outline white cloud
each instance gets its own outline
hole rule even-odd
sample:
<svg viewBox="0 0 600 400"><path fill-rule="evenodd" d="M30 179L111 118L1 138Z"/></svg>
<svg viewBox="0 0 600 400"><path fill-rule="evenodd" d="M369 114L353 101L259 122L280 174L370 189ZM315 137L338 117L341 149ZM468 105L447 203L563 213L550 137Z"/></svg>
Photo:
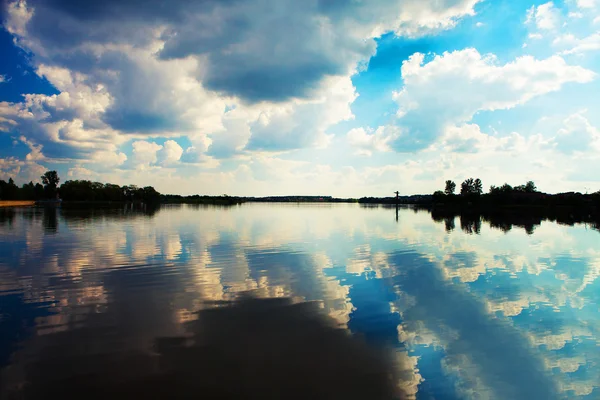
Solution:
<svg viewBox="0 0 600 400"><path fill-rule="evenodd" d="M557 151L568 154L576 152L583 153L596 152L600 151L600 130L592 125L584 115L586 111L585 110L569 116L563 122L563 127L557 133L551 143Z"/></svg>
<svg viewBox="0 0 600 400"><path fill-rule="evenodd" d="M105 168L109 169L123 165L127 160L127 156L123 152L111 151L97 151L90 156L89 162L95 165L96 169L101 168L99 169Z"/></svg>
<svg viewBox="0 0 600 400"><path fill-rule="evenodd" d="M352 118L349 106L357 95L349 78L359 64L375 52L375 37L389 31L412 36L452 27L462 17L474 14L473 8L480 0L413 0L402 2L383 0L367 4L323 1L299 3L295 1L174 2L167 11L152 1L141 9L133 3L107 0L100 12L92 7L75 7L74 3L17 0L9 3L6 9L6 27L19 45L32 52L37 75L44 77L61 92L57 95L28 94L24 103L10 105L20 114L17 119L0 114L1 130L17 129L43 146L60 143L66 146L63 152L83 160L93 155L99 143L104 143L103 151L119 152L117 147L132 138L188 136L194 145L185 152L200 160L206 150L218 157L228 157L249 150L282 150L313 146L326 146L331 140L325 131L337 122ZM240 111L231 115L224 110L231 105ZM54 150L46 156L55 158Z"/></svg>
<svg viewBox="0 0 600 400"><path fill-rule="evenodd" d="M533 149L536 159L544 159L538 148L543 140L523 132L494 136L470 121L477 111L512 108L573 82L587 82L595 76L591 71L566 64L560 56L540 60L525 56L506 64L472 49L443 54L432 59L417 53L401 67L405 85L395 96L400 113L392 123L374 129L358 128L346 133L345 140L361 154L434 148L448 153L440 160L430 151L419 161L404 155L400 165L366 169L290 162L282 152L310 147L326 147L331 142L333 125L355 118L350 107L358 95L351 78L375 52L375 37L387 31L406 36L430 34L453 27L462 18L472 16L478 0L381 0L370 2L245 0L232 2L197 2L182 0L157 11L159 1L149 0L143 9L130 2L106 0L101 10L77 6L72 2L29 0L9 3L5 15L7 29L15 36L19 45L32 52L33 68L61 92L54 96L27 93L22 103L0 103L0 130L23 137L30 150L29 159L5 161L6 169L23 171L39 162L71 161L73 175L94 173L107 180L155 185L165 191L180 192L188 181L214 194L225 192L244 194L273 192L272 179L278 182L277 190L288 193L305 190L327 193L336 187L350 195L384 189L389 182L407 178L410 191L428 190L434 174L469 172L461 158L480 161L480 154L500 153L530 164L521 151ZM531 9L532 39L562 27L558 8L549 3ZM483 160L482 175L491 177L503 175ZM214 170L226 157L233 167L228 173ZM128 142L134 149L129 157L125 154ZM334 148L323 152L327 157L339 150Z"/></svg>
<svg viewBox="0 0 600 400"><path fill-rule="evenodd" d="M519 57L514 61L503 65L498 63L495 55L481 55L476 49L466 49L436 56L425 64L425 55L416 52L403 63L401 70L405 85L401 91L394 93L394 98L399 104L397 124L402 130L402 134L389 144L397 151L413 151L426 148L442 134L447 127L470 121L475 113L482 110L492 111L512 108L544 94L559 90L564 85L571 82L582 83L591 81L595 76L594 72L578 66L569 66L559 55L542 60L538 60L530 56Z"/></svg>
<svg viewBox="0 0 600 400"><path fill-rule="evenodd" d="M251 134L248 144L249 149L273 151L284 150L323 145L328 142L326 130L337 123L354 118L350 106L357 96L349 75L342 77L332 77L325 80L322 87L313 100L297 101L291 103L262 108L255 118L249 122Z"/></svg>
<svg viewBox="0 0 600 400"><path fill-rule="evenodd" d="M556 48L564 49L561 53L567 55L574 54L582 54L586 52L595 51L600 50L600 32L596 32L586 37L580 38L575 37L573 34L567 34L557 37L552 43Z"/></svg>
<svg viewBox="0 0 600 400"><path fill-rule="evenodd" d="M37 182L47 169L33 160L25 160L27 161L20 160L14 157L10 157L6 158L0 158L0 180L8 180L9 178L13 178L17 184L25 183L30 181Z"/></svg>
<svg viewBox="0 0 600 400"><path fill-rule="evenodd" d="M597 0L576 0L577 7L580 8L586 9L595 8L597 5Z"/></svg>
<svg viewBox="0 0 600 400"><path fill-rule="evenodd" d="M534 23L537 28L541 30L553 30L559 27L561 18L561 14L559 10L555 7L553 2L549 2L538 6L533 6L528 10L526 23Z"/></svg>
<svg viewBox="0 0 600 400"><path fill-rule="evenodd" d="M143 169L147 168L151 165L156 164L158 160L157 152L164 147L152 142L139 140L132 143L133 150L131 162L136 168Z"/></svg>
<svg viewBox="0 0 600 400"><path fill-rule="evenodd" d="M0 84L3 83L7 82L9 79L5 76L7 75L1 75L0 73Z"/></svg>
<svg viewBox="0 0 600 400"><path fill-rule="evenodd" d="M24 136L22 136L18 139L29 147L31 151L30 153L26 155L26 160L29 161L40 161L45 159L46 158L43 154L42 152L42 148L43 146L36 144L33 142L29 140Z"/></svg>
<svg viewBox="0 0 600 400"><path fill-rule="evenodd" d="M530 33L528 36L529 39L538 40L543 38L543 35L539 33Z"/></svg>
<svg viewBox="0 0 600 400"><path fill-rule="evenodd" d="M75 178L73 179L81 180L85 179L90 180L95 179L98 175L97 173L93 171L77 165L68 170L66 175L70 178Z"/></svg>
<svg viewBox="0 0 600 400"><path fill-rule="evenodd" d="M183 153L183 149L176 141L172 140L167 140L163 145L162 149L159 150L157 156L158 163L162 165L169 165L179 161Z"/></svg>
<svg viewBox="0 0 600 400"><path fill-rule="evenodd" d="M33 15L33 10L27 7L26 1L14 1L9 3L8 3L6 11L9 17L4 22L6 28L11 34L21 36L25 36L26 32L26 25L30 20Z"/></svg>
<svg viewBox="0 0 600 400"><path fill-rule="evenodd" d="M374 131L372 130L366 130L363 128L355 128L350 130L347 134L348 143L353 147L357 148L357 154L371 156L373 152L381 152L390 150L389 141L398 134L397 129L398 128L381 126Z"/></svg>
<svg viewBox="0 0 600 400"><path fill-rule="evenodd" d="M11 132L17 132L28 141L49 150L43 153L48 160L87 159L95 159L97 152L116 151L118 146L128 139L105 125L95 123L94 119L90 118L85 121L77 116L79 112L88 116L90 108L80 103L81 97L76 102L71 102L68 93L62 93L57 96L27 95L24 103L14 103L0 102L0 131ZM72 108L62 108L65 102L78 105Z"/></svg>

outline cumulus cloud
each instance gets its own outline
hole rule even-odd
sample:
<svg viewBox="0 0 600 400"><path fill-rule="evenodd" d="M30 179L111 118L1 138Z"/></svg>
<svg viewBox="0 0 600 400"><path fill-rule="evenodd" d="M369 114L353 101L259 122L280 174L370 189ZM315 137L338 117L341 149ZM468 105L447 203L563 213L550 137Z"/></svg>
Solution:
<svg viewBox="0 0 600 400"><path fill-rule="evenodd" d="M552 139L551 144L558 151L567 154L578 152L600 151L600 130L592 125L585 116L585 111L581 111L566 118L563 122L563 127L557 132L556 136Z"/></svg>
<svg viewBox="0 0 600 400"><path fill-rule="evenodd" d="M76 1L31 0L14 2L9 5L7 26L10 32L21 37L23 44L41 55L70 66L87 69L94 68L94 62L118 64L131 62L126 58L116 56L120 46L135 45L132 49L143 48L155 42L154 50L162 60L177 59L203 61L196 68L196 76L207 88L249 101L284 100L296 97L309 97L326 76L347 75L358 61L370 56L375 50L374 38L385 32L394 31L400 34L419 34L434 29L448 29L461 17L474 14L473 8L480 0L410 1L381 0L369 4L320 0L315 2L277 1L202 1L177 0L166 7L163 1L155 0L143 3L136 1L124 3L117 1L95 2L82 6ZM108 47L107 55L100 49ZM117 66L127 69L128 65Z"/></svg>
<svg viewBox="0 0 600 400"><path fill-rule="evenodd" d="M598 3L598 1L596 0L576 0L577 7L584 9L592 9L596 7Z"/></svg>
<svg viewBox="0 0 600 400"><path fill-rule="evenodd" d="M278 101L294 97L309 97L314 90L319 88L319 82L327 76L346 75L358 61L373 54L375 47L373 38L387 31L410 34L431 29L440 29L452 27L458 17L473 14L473 7L478 0L422 1L381 1L368 3L331 1L299 2L287 0L274 2L225 2L205 13L185 19L180 27L174 28L160 53L161 57L166 58L207 55L207 63L203 78L209 88L253 102L265 100Z"/></svg>
<svg viewBox="0 0 600 400"><path fill-rule="evenodd" d="M357 154L371 156L373 152L377 152L390 151L389 142L393 136L397 136L397 128L391 127L379 126L376 130L360 128L351 129L347 134L347 139L349 144L357 149Z"/></svg>
<svg viewBox="0 0 600 400"><path fill-rule="evenodd" d="M562 54L566 55L575 54L579 55L588 52L600 50L600 33L596 32L582 38L578 38L572 34L567 34L559 36L553 40L552 44L556 47L562 49Z"/></svg>
<svg viewBox="0 0 600 400"><path fill-rule="evenodd" d="M68 178L72 178L80 180L84 179L91 180L96 178L97 177L97 173L93 171L78 165L68 169L67 174Z"/></svg>
<svg viewBox="0 0 600 400"><path fill-rule="evenodd" d="M533 6L528 10L526 23L534 24L538 29L547 31L549 30L553 30L559 27L561 18L561 14L552 1L538 6Z"/></svg>
<svg viewBox="0 0 600 400"><path fill-rule="evenodd" d="M74 171L110 174L133 181L138 178L150 184L163 166L202 171L202 183L230 182L232 188L239 188L239 176L268 185L269 169L282 170L283 178L309 182L320 177L320 187L326 189L347 178L366 185L371 177L384 186L384 179L401 175L419 176L419 169L443 170L446 161L429 160L430 164L404 166L404 170L385 169L381 171L341 173L336 167L284 163L279 153L310 147L326 147L332 140L333 125L355 118L350 107L359 94L351 78L376 51L376 38L387 32L414 37L454 27L461 18L472 16L479 0L379 0L374 2L266 0L206 0L142 1L8 0L4 14L6 28L15 38L17 44L31 53L34 71L53 85L59 93L52 95L25 93L22 103L0 103L0 130L22 139L30 149L27 160L5 159L22 170L39 162L68 161ZM373 129L350 129L345 138L362 155L391 150L410 151L425 149L441 138L439 145L450 153L493 150L514 152L534 142L516 133L493 139L470 121L477 111L509 109L572 82L587 82L595 76L590 70L567 65L560 56L541 60L526 56L504 65L493 57L468 49L430 58L418 53L401 66L405 86L394 95L400 111L392 124ZM556 30L562 22L552 2L531 9L530 23L541 32ZM171 168L166 168L160 182L177 191ZM204 171L231 158L232 172ZM574 43L560 49L569 50L579 45Z"/></svg>
<svg viewBox="0 0 600 400"><path fill-rule="evenodd" d="M115 154L111 155L113 165L122 165L126 168L131 168L141 170L146 170L159 167L171 167L175 166L181 161L185 153L182 147L174 140L167 140L161 145L151 141L141 140L137 140L132 143L132 154L130 160L123 154Z"/></svg>
<svg viewBox="0 0 600 400"><path fill-rule="evenodd" d="M249 123L251 135L246 148L250 150L287 150L326 144L328 139L325 130L331 126L341 121L354 118L350 106L357 96L349 76L329 78L324 82L323 87L314 99L280 106L276 105L260 110L257 117Z"/></svg>
<svg viewBox="0 0 600 400"><path fill-rule="evenodd" d="M0 102L0 131L19 134L22 142L27 144L26 141L39 147L40 153L43 147L43 154L48 160L65 161L76 159L90 160L94 159L101 160L96 153L115 152L120 144L126 140L109 128L95 128L78 118L54 121L47 112L40 109L29 102L26 95L26 102L15 104Z"/></svg>
<svg viewBox="0 0 600 400"><path fill-rule="evenodd" d="M331 139L326 130L338 122L352 118L349 106L357 96L350 79L358 64L368 59L375 51L377 37L386 32L414 36L453 27L460 18L474 14L474 6L481 0L413 0L401 2L388 0L367 3L318 0L313 2L240 0L232 1L206 1L176 0L167 4L162 0L120 2L115 0L82 2L71 0L15 0L6 3L4 24L19 45L32 53L36 74L45 78L60 92L56 95L26 94L24 103L6 105L12 115L0 114L0 130L18 130L41 145L49 159L66 155L79 160L99 159L95 152L114 152L112 166L124 163L119 147L133 138L187 136L193 145L182 152L181 161L196 162L210 156L224 158L254 151L280 151L312 146L326 146Z"/></svg>
<svg viewBox="0 0 600 400"><path fill-rule="evenodd" d="M123 165L127 160L127 156L123 152L113 151L97 151L91 155L91 156L88 160L90 163L95 164L96 169L101 168L105 168L109 169Z"/></svg>
<svg viewBox="0 0 600 400"><path fill-rule="evenodd" d="M176 141L172 140L168 140L163 144L162 149L159 150L157 154L157 162L162 165L169 165L179 161L183 153L183 149Z"/></svg>
<svg viewBox="0 0 600 400"><path fill-rule="evenodd" d="M480 126L476 124L463 124L456 126L451 126L447 128L440 140L440 148L446 152L465 153L508 153L514 155L523 154L547 144L541 135L531 135L527 138L517 132L513 132L504 136L493 136L482 132Z"/></svg>
<svg viewBox="0 0 600 400"><path fill-rule="evenodd" d="M238 107L226 112L223 117L223 125L224 129L217 134L213 135L211 139L202 137L198 144L202 152L207 151L208 155L218 158L227 158L232 156L241 154L252 134L248 121L258 118L257 113L250 110L246 107Z"/></svg>
<svg viewBox="0 0 600 400"><path fill-rule="evenodd" d="M18 184L19 182L39 181L40 177L47 169L33 160L20 160L14 157L8 157L6 158L0 158L0 180L7 180L12 177Z"/></svg>
<svg viewBox="0 0 600 400"><path fill-rule="evenodd" d="M18 139L23 143L25 144L30 148L31 152L30 153L26 155L26 160L29 161L40 161L45 159L46 158L42 153L42 145L36 144L33 142L29 140L24 136L22 136Z"/></svg>
<svg viewBox="0 0 600 400"><path fill-rule="evenodd" d="M158 160L157 152L164 147L153 142L139 140L133 142L132 145L133 148L131 162L136 168L143 169L148 167L153 164L156 164Z"/></svg>
<svg viewBox="0 0 600 400"><path fill-rule="evenodd" d="M499 64L494 55L481 55L476 49L466 49L436 56L425 64L425 54L416 53L403 63L401 71L404 81L404 88L393 95L399 106L397 124L401 129L401 134L389 143L395 151L412 151L424 149L430 145L450 126L470 121L475 113L482 110L492 111L512 108L525 103L535 97L559 90L567 83L585 83L594 79L596 73L578 66L570 66L559 55L542 60L538 60L530 56L524 56L506 64Z"/></svg>

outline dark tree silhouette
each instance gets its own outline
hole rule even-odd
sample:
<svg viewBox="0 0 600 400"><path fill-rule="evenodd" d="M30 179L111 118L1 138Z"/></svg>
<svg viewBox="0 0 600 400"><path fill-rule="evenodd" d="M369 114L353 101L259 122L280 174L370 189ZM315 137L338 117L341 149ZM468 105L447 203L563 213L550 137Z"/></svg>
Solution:
<svg viewBox="0 0 600 400"><path fill-rule="evenodd" d="M160 202L161 196L153 187L149 186L142 188L133 185L121 186L108 183L94 182L86 180L68 180L61 185L60 190L61 196L64 201L90 201L113 202L133 202L156 203Z"/></svg>
<svg viewBox="0 0 600 400"><path fill-rule="evenodd" d="M525 186L525 192L529 193L533 193L537 191L537 189L535 183L532 181L528 181Z"/></svg>
<svg viewBox="0 0 600 400"><path fill-rule="evenodd" d="M489 193L493 195L511 195L517 193L537 193L537 189L535 184L533 181L529 181L524 185L519 185L514 187L506 183L499 187L492 185L490 189Z"/></svg>
<svg viewBox="0 0 600 400"><path fill-rule="evenodd" d="M461 189L460 194L463 196L465 196L469 194L470 193L470 189L473 184L473 179L471 178L469 178L464 181L463 181L461 185Z"/></svg>
<svg viewBox="0 0 600 400"><path fill-rule="evenodd" d="M447 195L452 195L455 193L456 185L452 180L446 180L445 184L445 188L444 193Z"/></svg>
<svg viewBox="0 0 600 400"><path fill-rule="evenodd" d="M56 171L48 171L41 177L43 185L44 185L44 189L48 198L54 198L57 192L57 188L60 181L60 179Z"/></svg>
<svg viewBox="0 0 600 400"><path fill-rule="evenodd" d="M474 193L478 194L476 195L480 195L483 193L483 189L482 182L478 177L474 182Z"/></svg>
<svg viewBox="0 0 600 400"><path fill-rule="evenodd" d="M482 183L480 179L467 178L461 185L461 196L477 195L481 195L483 191L482 187Z"/></svg>
<svg viewBox="0 0 600 400"><path fill-rule="evenodd" d="M0 197L4 200L17 200L19 193L19 189L12 178L9 178L8 182L0 181Z"/></svg>
<svg viewBox="0 0 600 400"><path fill-rule="evenodd" d="M474 181L473 178L469 178L462 182L461 186L461 190L460 195L465 196L471 194L473 190L474 185Z"/></svg>
<svg viewBox="0 0 600 400"><path fill-rule="evenodd" d="M433 194L433 198L434 202L442 202L445 197L445 196L444 192L437 190L439 191L434 192Z"/></svg>
<svg viewBox="0 0 600 400"><path fill-rule="evenodd" d="M43 185L38 182L38 183L35 184L34 191L34 198L35 200L39 200L43 198L44 194L44 189Z"/></svg>
<svg viewBox="0 0 600 400"><path fill-rule="evenodd" d="M494 195L505 194L509 194L513 192L514 190L512 186L507 183L506 183L501 186L497 187L498 186L492 185L490 188L489 193Z"/></svg>

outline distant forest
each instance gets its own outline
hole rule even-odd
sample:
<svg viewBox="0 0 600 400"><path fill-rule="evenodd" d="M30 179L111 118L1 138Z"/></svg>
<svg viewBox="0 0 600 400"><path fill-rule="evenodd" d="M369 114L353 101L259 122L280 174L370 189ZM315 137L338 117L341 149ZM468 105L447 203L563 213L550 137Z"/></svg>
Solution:
<svg viewBox="0 0 600 400"><path fill-rule="evenodd" d="M600 191L589 194L585 194L574 192L561 193L553 195L539 192L534 182L529 181L521 185L512 186L506 182L500 186L492 185L487 193L483 193L483 185L480 179L469 178L462 182L459 194L455 194L457 184L450 180L446 180L444 191L437 191L432 195L431 203L439 207L462 207L467 206L475 208L483 208L497 206L532 206L557 207L561 206L582 207L587 210L596 210L600 204Z"/></svg>
<svg viewBox="0 0 600 400"><path fill-rule="evenodd" d="M59 197L64 201L107 202L140 202L153 203L160 202L161 196L152 186L142 187L131 185L121 186L113 184L94 182L83 180L68 180L59 186L60 179L56 171L47 171L41 178L41 183L30 182L19 187L14 182L11 177L8 182L0 179L0 200L53 200Z"/></svg>
<svg viewBox="0 0 600 400"><path fill-rule="evenodd" d="M140 187L133 185L120 186L115 184L95 182L87 180L68 180L59 185L60 179L56 171L48 171L40 178L41 182L35 183L31 182L24 184L20 187L15 184L12 178L7 181L0 180L0 200L28 200L39 201L60 199L67 202L128 202L159 203L183 203L206 204L236 204L242 202L240 198L228 196L205 196L195 195L191 196L165 195L161 194L151 186Z"/></svg>
<svg viewBox="0 0 600 400"><path fill-rule="evenodd" d="M87 180L68 180L60 185L60 179L56 171L47 171L37 183L30 182L18 187L11 177L8 181L0 180L0 200L33 200L38 201L60 199L67 202L127 202L208 204L233 205L245 202L312 202L335 203L343 202L367 204L416 204L422 206L448 210L458 210L462 209L479 210L501 206L506 207L574 207L580 212L597 215L600 208L600 192L585 194L572 192L552 195L539 192L534 182L530 181L522 185L512 186L506 183L500 186L490 186L488 193L483 193L483 182L479 179L468 178L461 183L459 194L455 182L447 180L443 191L439 190L431 195L393 196L388 197L336 198L329 196L289 196L249 197L192 195L188 196L161 194L151 186L140 187L133 185L120 186L115 184L95 182Z"/></svg>

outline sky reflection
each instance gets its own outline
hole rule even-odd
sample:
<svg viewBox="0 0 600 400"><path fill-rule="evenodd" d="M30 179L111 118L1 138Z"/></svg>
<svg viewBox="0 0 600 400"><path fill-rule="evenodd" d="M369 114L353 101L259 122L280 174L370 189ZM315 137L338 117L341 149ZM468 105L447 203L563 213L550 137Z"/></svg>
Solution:
<svg viewBox="0 0 600 400"><path fill-rule="evenodd" d="M499 229L497 222L432 217L428 212L400 209L397 222L394 209L343 205L249 204L228 208L178 206L151 210L122 208L98 210L37 209L0 210L0 324L4 333L0 342L0 361L12 374L52 342L40 339L90 326L114 329L123 349L147 352L156 338L184 335L186 323L196 320L198 311L206 309L207 302L233 300L237 294L250 290L262 297L287 297L294 302L313 301L342 327L371 344L385 347L397 359L398 384L410 397L460 399L598 398L600 394L600 308L600 252L597 248L598 234L584 225L566 226L544 221L533 229Z"/></svg>

